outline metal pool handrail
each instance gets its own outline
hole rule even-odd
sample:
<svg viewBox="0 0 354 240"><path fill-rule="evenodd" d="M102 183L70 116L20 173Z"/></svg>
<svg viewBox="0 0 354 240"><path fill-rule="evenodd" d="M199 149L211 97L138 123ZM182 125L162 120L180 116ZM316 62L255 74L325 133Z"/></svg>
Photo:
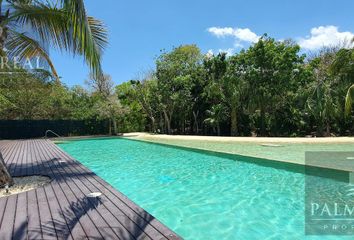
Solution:
<svg viewBox="0 0 354 240"><path fill-rule="evenodd" d="M48 133L52 133L54 135L59 138L62 138L60 135L51 130L47 130L45 133L45 138L48 138Z"/></svg>

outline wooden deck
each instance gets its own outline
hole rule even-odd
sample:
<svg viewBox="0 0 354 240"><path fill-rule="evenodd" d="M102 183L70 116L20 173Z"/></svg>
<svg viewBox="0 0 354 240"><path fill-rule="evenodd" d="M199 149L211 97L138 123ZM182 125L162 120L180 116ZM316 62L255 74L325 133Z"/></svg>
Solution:
<svg viewBox="0 0 354 240"><path fill-rule="evenodd" d="M15 176L45 175L51 177L52 183L40 188L16 195L0 198L0 240L13 239L17 240L24 239L145 239L181 239L177 235L144 210L132 202L125 196L60 149L49 140L24 140L20 141L0 141L0 148L11 174ZM100 192L104 195L99 198L90 198L86 195L92 192Z"/></svg>

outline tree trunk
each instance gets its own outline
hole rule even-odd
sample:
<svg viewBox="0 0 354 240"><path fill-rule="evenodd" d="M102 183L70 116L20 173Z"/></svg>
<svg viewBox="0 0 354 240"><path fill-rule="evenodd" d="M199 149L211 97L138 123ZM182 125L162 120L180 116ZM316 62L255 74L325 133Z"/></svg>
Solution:
<svg viewBox="0 0 354 240"><path fill-rule="evenodd" d="M330 129L330 125L328 121L326 124L326 137L330 137L331 136Z"/></svg>
<svg viewBox="0 0 354 240"><path fill-rule="evenodd" d="M220 125L221 124L217 123L217 135L220 136L221 134Z"/></svg>
<svg viewBox="0 0 354 240"><path fill-rule="evenodd" d="M9 17L9 11L10 10L6 11L5 15L2 15L2 11L1 7L2 7L0 3L0 56L4 56L5 54L4 52L5 42L8 36L8 28L5 24L5 26L1 26L1 23Z"/></svg>
<svg viewBox="0 0 354 240"><path fill-rule="evenodd" d="M4 28L0 26L0 56L4 57L5 55L4 49L4 45L7 33L6 35L6 33L5 28ZM1 19L1 15L0 18ZM0 21L1 24L1 20Z"/></svg>
<svg viewBox="0 0 354 240"><path fill-rule="evenodd" d="M199 127L198 120L199 111L195 112L194 110L193 112L194 122L194 126L193 128L195 133L198 135L199 131Z"/></svg>
<svg viewBox="0 0 354 240"><path fill-rule="evenodd" d="M260 118L260 122L261 120L260 125L261 125L260 128L260 132L261 136L265 136L266 132L265 119L266 121L265 116L265 110L263 104L264 103L261 103L260 116L261 114Z"/></svg>
<svg viewBox="0 0 354 240"><path fill-rule="evenodd" d="M109 119L109 125L108 123L109 129L109 135L112 135L112 125L111 127L112 123L111 125L111 119Z"/></svg>
<svg viewBox="0 0 354 240"><path fill-rule="evenodd" d="M156 133L155 124L155 119L152 115L150 118L151 122L151 131L152 133Z"/></svg>
<svg viewBox="0 0 354 240"><path fill-rule="evenodd" d="M171 119L168 115L166 111L165 110L163 111L166 125L167 129L167 133L170 134L171 134Z"/></svg>
<svg viewBox="0 0 354 240"><path fill-rule="evenodd" d="M325 125L323 120L322 119L317 122L318 123L316 129L316 135L319 137L323 137L325 135L324 132L324 125Z"/></svg>
<svg viewBox="0 0 354 240"><path fill-rule="evenodd" d="M185 125L185 120L183 116L182 125L182 130L181 128L182 132L183 136L185 133L185 127L186 123Z"/></svg>
<svg viewBox="0 0 354 240"><path fill-rule="evenodd" d="M4 39L5 41L4 36L4 28L0 26L0 50L2 53L4 46ZM1 15L0 18L1 19ZM1 24L1 20L0 21Z"/></svg>
<svg viewBox="0 0 354 240"><path fill-rule="evenodd" d="M112 120L113 126L113 135L117 135L117 122L115 118L113 116Z"/></svg>
<svg viewBox="0 0 354 240"><path fill-rule="evenodd" d="M158 133L162 133L160 132L166 133L165 120L163 116L162 117L162 113L160 113L159 121L159 125L160 129L159 129Z"/></svg>
<svg viewBox="0 0 354 240"><path fill-rule="evenodd" d="M0 188L7 186L5 185L11 186L14 184L13 180L7 169L3 158L1 152L0 154Z"/></svg>
<svg viewBox="0 0 354 240"><path fill-rule="evenodd" d="M235 107L232 107L231 110L231 136L236 136L238 135L237 120L237 111Z"/></svg>

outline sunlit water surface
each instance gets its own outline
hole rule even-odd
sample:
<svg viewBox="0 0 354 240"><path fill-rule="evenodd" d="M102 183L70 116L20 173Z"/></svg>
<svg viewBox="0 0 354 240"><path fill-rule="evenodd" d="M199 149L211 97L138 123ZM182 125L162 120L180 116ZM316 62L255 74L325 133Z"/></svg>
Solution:
<svg viewBox="0 0 354 240"><path fill-rule="evenodd" d="M267 163L248 157L234 156L201 152L125 139L94 139L92 140L72 141L59 146L94 172L184 238L193 240L198 239L247 239L343 239L337 236L328 238L317 236L304 236L304 191L305 177L302 167L296 167L279 163Z"/></svg>

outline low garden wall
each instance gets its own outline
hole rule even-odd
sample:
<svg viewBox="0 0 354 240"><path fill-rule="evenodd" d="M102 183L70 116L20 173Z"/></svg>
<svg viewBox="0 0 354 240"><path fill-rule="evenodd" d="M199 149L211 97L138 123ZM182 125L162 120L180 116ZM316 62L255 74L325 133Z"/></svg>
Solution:
<svg viewBox="0 0 354 240"><path fill-rule="evenodd" d="M104 135L109 133L109 125L108 121L102 120L0 120L0 139L24 139L44 137L46 131L50 129L61 136L69 136L100 135ZM48 134L48 136L54 136L49 134Z"/></svg>

